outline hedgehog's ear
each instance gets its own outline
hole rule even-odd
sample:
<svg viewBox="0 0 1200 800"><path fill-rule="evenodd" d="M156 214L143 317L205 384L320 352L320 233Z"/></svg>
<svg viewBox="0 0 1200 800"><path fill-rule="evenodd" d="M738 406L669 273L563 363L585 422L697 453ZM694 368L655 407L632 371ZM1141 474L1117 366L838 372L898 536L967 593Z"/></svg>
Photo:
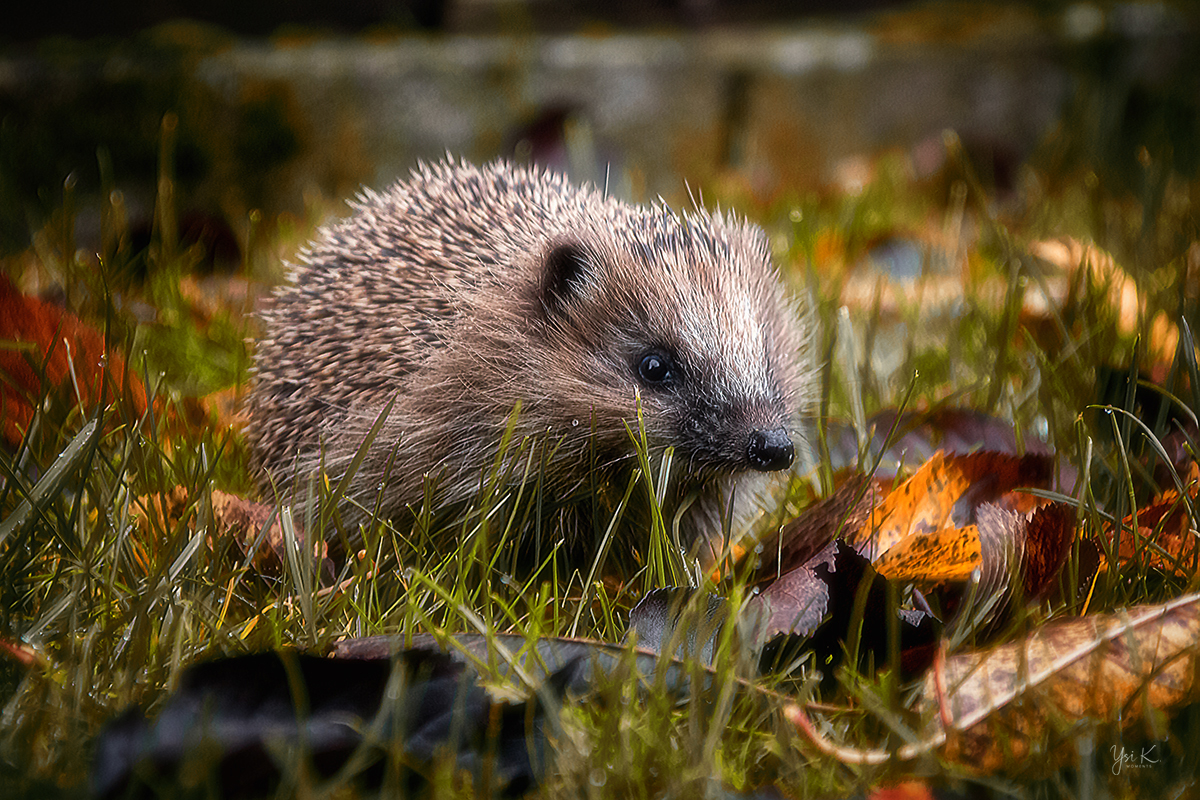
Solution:
<svg viewBox="0 0 1200 800"><path fill-rule="evenodd" d="M594 276L594 260L590 252L577 241L561 241L552 245L543 259L539 290L542 306L550 313L561 313L568 304L587 295Z"/></svg>

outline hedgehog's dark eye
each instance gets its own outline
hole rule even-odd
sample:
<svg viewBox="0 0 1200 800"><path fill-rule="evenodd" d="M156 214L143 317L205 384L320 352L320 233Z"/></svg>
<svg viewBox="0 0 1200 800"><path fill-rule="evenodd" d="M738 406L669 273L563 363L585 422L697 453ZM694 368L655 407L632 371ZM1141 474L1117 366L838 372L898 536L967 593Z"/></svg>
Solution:
<svg viewBox="0 0 1200 800"><path fill-rule="evenodd" d="M642 356L637 366L638 377L647 385L664 385L675 377L676 369L671 359L661 352L653 351Z"/></svg>

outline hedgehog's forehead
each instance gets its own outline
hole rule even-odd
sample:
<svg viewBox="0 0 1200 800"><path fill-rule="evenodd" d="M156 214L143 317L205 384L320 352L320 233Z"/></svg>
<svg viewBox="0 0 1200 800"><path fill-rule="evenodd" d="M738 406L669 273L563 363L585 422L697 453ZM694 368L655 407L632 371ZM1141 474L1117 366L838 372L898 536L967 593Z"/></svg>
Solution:
<svg viewBox="0 0 1200 800"><path fill-rule="evenodd" d="M751 238L746 227L703 212L678 216L665 208L645 209L641 219L636 221L636 229L642 232L638 237L641 244L663 257L664 266L681 266L685 268L701 268L706 271L727 269L735 265L732 260L737 256L750 255L744 251Z"/></svg>
<svg viewBox="0 0 1200 800"><path fill-rule="evenodd" d="M767 315L771 314L770 269L764 247L749 227L701 214L681 218L665 212L647 214L638 221L638 235L629 240L621 238L604 260L609 262L607 299L616 313L635 317L650 345L663 344L678 350L681 357L712 375L712 388L729 399L761 395L770 379L767 344Z"/></svg>
<svg viewBox="0 0 1200 800"><path fill-rule="evenodd" d="M611 216L598 221L588 238L594 239L602 253L619 261L632 261L642 268L649 269L663 281L672 280L683 283L717 279L746 279L746 272L756 272L765 256L761 239L752 226L703 212L678 216L667 209L618 206L609 210Z"/></svg>

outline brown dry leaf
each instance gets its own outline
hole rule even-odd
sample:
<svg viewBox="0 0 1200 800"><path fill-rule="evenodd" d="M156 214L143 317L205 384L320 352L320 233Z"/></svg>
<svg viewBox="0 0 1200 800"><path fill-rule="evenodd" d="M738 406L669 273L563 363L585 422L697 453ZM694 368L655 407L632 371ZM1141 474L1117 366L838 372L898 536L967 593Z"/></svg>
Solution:
<svg viewBox="0 0 1200 800"><path fill-rule="evenodd" d="M1047 594L1066 559L1077 528L1075 509L1068 505L1056 503L1038 509L1030 515L1017 545L1024 548L1023 556L1019 549L1015 555L1023 581L1024 597L1029 598L1041 598Z"/></svg>
<svg viewBox="0 0 1200 800"><path fill-rule="evenodd" d="M278 575L282 567L284 535L278 518L273 519L260 545L251 553L274 509L269 505L252 501L229 493L213 490L211 500L215 534L208 537L208 545L212 548L232 539L243 555L252 555L251 565L259 574ZM183 488L177 486L168 492L139 498L135 504L141 533L141 547L151 546L159 539L152 532L173 529L185 518L194 516L195 510ZM314 557L323 561L327 556L327 544L319 540L313 547ZM138 554L145 558L144 553L139 546ZM188 519L188 525L194 525L194 520Z"/></svg>
<svg viewBox="0 0 1200 800"><path fill-rule="evenodd" d="M1082 720L1111 721L1127 726L1148 717L1156 724L1181 707L1200 700L1200 594L1192 594L1162 605L1133 607L1118 613L1060 620L1046 624L1023 640L987 650L958 654L927 674L919 711L931 720L923 740L894 750L863 750L836 745L822 736L798 705L789 706L784 713L823 751L847 763L880 764L892 759L910 760L940 748L943 756L985 773L1016 765L1046 743L1053 744Z"/></svg>
<svg viewBox="0 0 1200 800"><path fill-rule="evenodd" d="M1200 556L1200 542L1196 541L1200 535L1191 525L1191 518L1188 513L1188 506L1177 490L1171 489L1163 492L1148 505L1140 509L1136 516L1137 536L1130 535L1134 522L1134 515L1127 516L1123 521L1117 556L1122 564L1144 558L1150 567L1188 577L1195 573L1197 560ZM1194 506L1198 501L1198 486L1194 481L1189 487L1188 501ZM1111 541L1114 534L1111 528L1107 534Z"/></svg>
<svg viewBox="0 0 1200 800"><path fill-rule="evenodd" d="M1160 606L1138 606L1121 613L1064 620L1045 625L1023 641L980 652L960 654L948 659L940 675L932 671L925 679L925 711L932 712L939 706L950 722L945 755L987 772L1028 754L1047 734L1085 718L1131 723L1148 711L1165 713L1200 698L1196 681L1200 632L1200 595L1189 595ZM945 689L944 702L939 704L938 678Z"/></svg>
<svg viewBox="0 0 1200 800"><path fill-rule="evenodd" d="M1055 309L1070 308L1077 295L1090 285L1107 295L1107 305L1116 313L1118 327L1124 335L1139 335L1146 362L1169 363L1174 359L1179 339L1179 330L1175 320L1162 309L1147 320L1147 296L1130 273L1115 261L1114 257L1093 243L1066 237L1030 243L1029 251L1043 262L1037 291L1025 292L1021 321L1027 326L1049 322L1056 314ZM1195 286L1195 281L1184 280L1183 286Z"/></svg>
<svg viewBox="0 0 1200 800"><path fill-rule="evenodd" d="M753 557L760 559L754 571L753 583L760 584L771 581L802 566L823 549L839 534L859 529L880 498L878 485L863 474L852 474L830 496L810 506L799 516L782 526L774 535L764 536L753 551L735 550L735 558Z"/></svg>
<svg viewBox="0 0 1200 800"><path fill-rule="evenodd" d="M152 564L159 559L151 557L150 552L159 548L164 540L163 532L173 530L179 523L188 509L187 493L183 487L175 486L169 491L136 498L133 502L133 510L139 530L139 536L129 538L134 560L149 574Z"/></svg>
<svg viewBox="0 0 1200 800"><path fill-rule="evenodd" d="M233 539L243 554L249 554L263 528L271 517L275 508L269 505L251 501L225 492L212 491L213 514L219 537ZM262 574L277 575L281 572L284 549L284 533L277 516L266 531L262 544L252 554L252 566ZM324 558L326 551L325 542L318 542L314 554L318 558Z"/></svg>
<svg viewBox="0 0 1200 800"><path fill-rule="evenodd" d="M1160 486L1171 486L1177 476L1184 487L1200 483L1200 464L1194 454L1192 442L1200 441L1200 426L1188 420L1158 440L1167 457L1167 461L1156 464L1154 474L1156 483Z"/></svg>

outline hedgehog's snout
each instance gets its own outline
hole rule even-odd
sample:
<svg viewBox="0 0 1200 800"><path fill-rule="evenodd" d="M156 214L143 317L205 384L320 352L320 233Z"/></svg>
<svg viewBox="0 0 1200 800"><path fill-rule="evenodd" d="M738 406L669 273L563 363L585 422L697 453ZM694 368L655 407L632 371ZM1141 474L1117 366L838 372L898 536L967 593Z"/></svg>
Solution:
<svg viewBox="0 0 1200 800"><path fill-rule="evenodd" d="M794 459L795 451L793 443L786 429L782 427L771 429L757 429L750 433L747 453L749 464L753 469L765 472L782 470L790 467Z"/></svg>

